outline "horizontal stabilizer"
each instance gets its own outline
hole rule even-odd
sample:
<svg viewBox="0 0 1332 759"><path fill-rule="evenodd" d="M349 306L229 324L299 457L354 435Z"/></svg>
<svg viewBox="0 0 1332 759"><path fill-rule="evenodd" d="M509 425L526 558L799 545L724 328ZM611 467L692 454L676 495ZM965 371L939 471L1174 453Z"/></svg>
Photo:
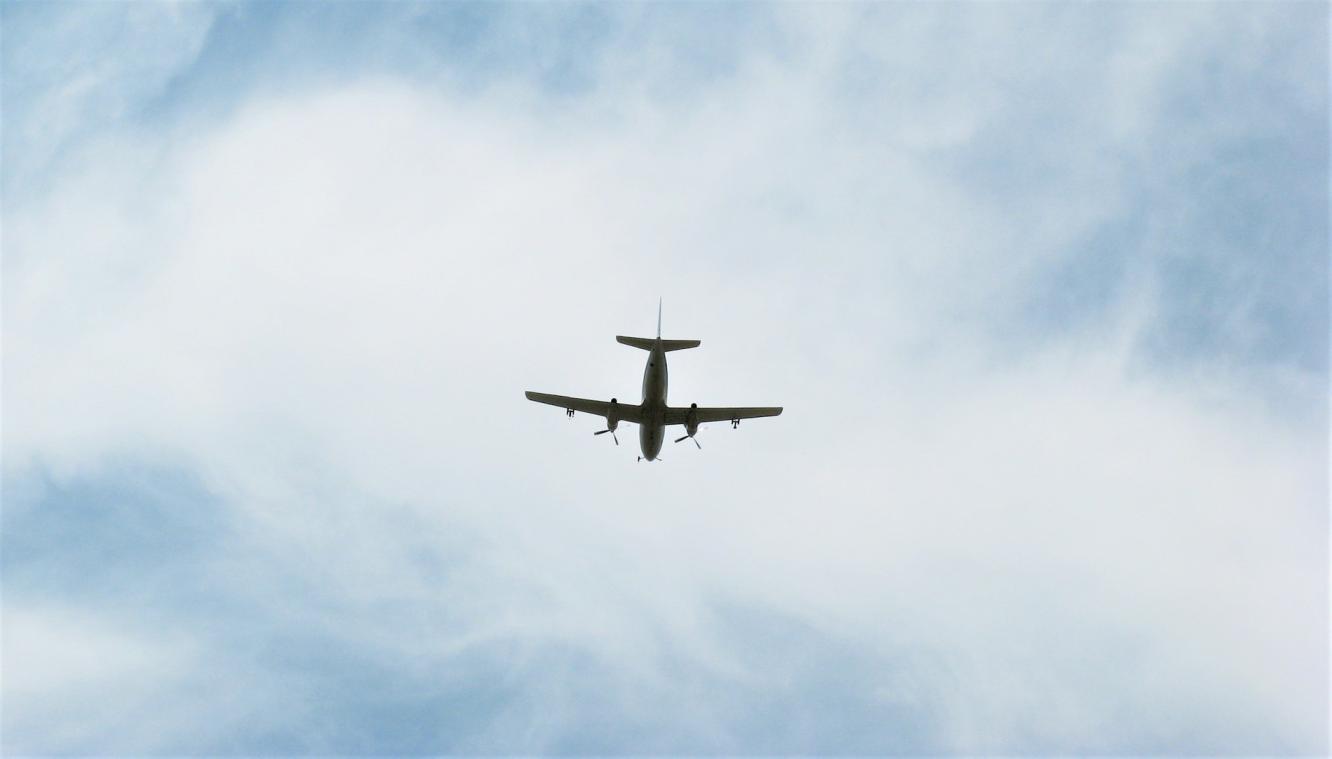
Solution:
<svg viewBox="0 0 1332 759"><path fill-rule="evenodd" d="M643 338L623 336L617 336L616 340L622 344L649 351L653 349L659 340L663 350L667 352L698 347L702 342L698 340L671 340L655 338Z"/></svg>

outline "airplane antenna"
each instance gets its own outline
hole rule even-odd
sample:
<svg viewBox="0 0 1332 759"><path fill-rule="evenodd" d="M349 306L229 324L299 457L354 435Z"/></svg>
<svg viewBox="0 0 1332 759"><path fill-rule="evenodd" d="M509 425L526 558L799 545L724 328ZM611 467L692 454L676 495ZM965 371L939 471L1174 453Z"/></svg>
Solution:
<svg viewBox="0 0 1332 759"><path fill-rule="evenodd" d="M662 300L660 296L659 299L658 321L657 328L657 338L661 338L661 327L662 305Z"/></svg>

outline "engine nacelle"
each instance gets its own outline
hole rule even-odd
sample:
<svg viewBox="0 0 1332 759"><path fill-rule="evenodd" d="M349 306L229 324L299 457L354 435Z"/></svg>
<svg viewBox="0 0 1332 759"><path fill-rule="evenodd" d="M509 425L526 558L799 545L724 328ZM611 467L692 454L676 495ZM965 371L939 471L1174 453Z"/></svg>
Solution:
<svg viewBox="0 0 1332 759"><path fill-rule="evenodd" d="M685 424L687 434L691 437L697 433L699 421L698 420L697 403L691 403L690 410L686 413Z"/></svg>
<svg viewBox="0 0 1332 759"><path fill-rule="evenodd" d="M607 429L614 431L617 429L620 418L620 411L617 399L613 397L610 402L607 414Z"/></svg>

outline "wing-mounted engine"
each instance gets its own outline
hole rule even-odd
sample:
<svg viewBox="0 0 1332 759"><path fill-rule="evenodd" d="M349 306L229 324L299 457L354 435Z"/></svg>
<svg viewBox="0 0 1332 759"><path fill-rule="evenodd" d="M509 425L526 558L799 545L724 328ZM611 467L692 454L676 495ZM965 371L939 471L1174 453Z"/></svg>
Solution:
<svg viewBox="0 0 1332 759"><path fill-rule="evenodd" d="M610 433L617 446L618 446L618 439L615 433L621 418L621 411L618 402L616 398L612 398L606 413L607 425L606 429L595 432L594 435Z"/></svg>
<svg viewBox="0 0 1332 759"><path fill-rule="evenodd" d="M696 446L701 450L701 446L695 437L698 430L699 421L697 403L691 403L690 409L686 412L684 424L685 425L686 435L675 440L676 444L687 439L692 439Z"/></svg>

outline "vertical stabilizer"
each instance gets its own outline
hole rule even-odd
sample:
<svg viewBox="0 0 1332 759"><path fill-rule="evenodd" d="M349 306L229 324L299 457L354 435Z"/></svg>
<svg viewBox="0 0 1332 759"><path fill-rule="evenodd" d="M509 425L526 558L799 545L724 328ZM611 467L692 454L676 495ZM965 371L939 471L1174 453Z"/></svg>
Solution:
<svg viewBox="0 0 1332 759"><path fill-rule="evenodd" d="M697 340L661 339L661 330L662 301L659 297L657 337L655 339L625 336L616 336L617 342L647 351L653 351L659 348L663 351L667 352L698 347L701 343Z"/></svg>

